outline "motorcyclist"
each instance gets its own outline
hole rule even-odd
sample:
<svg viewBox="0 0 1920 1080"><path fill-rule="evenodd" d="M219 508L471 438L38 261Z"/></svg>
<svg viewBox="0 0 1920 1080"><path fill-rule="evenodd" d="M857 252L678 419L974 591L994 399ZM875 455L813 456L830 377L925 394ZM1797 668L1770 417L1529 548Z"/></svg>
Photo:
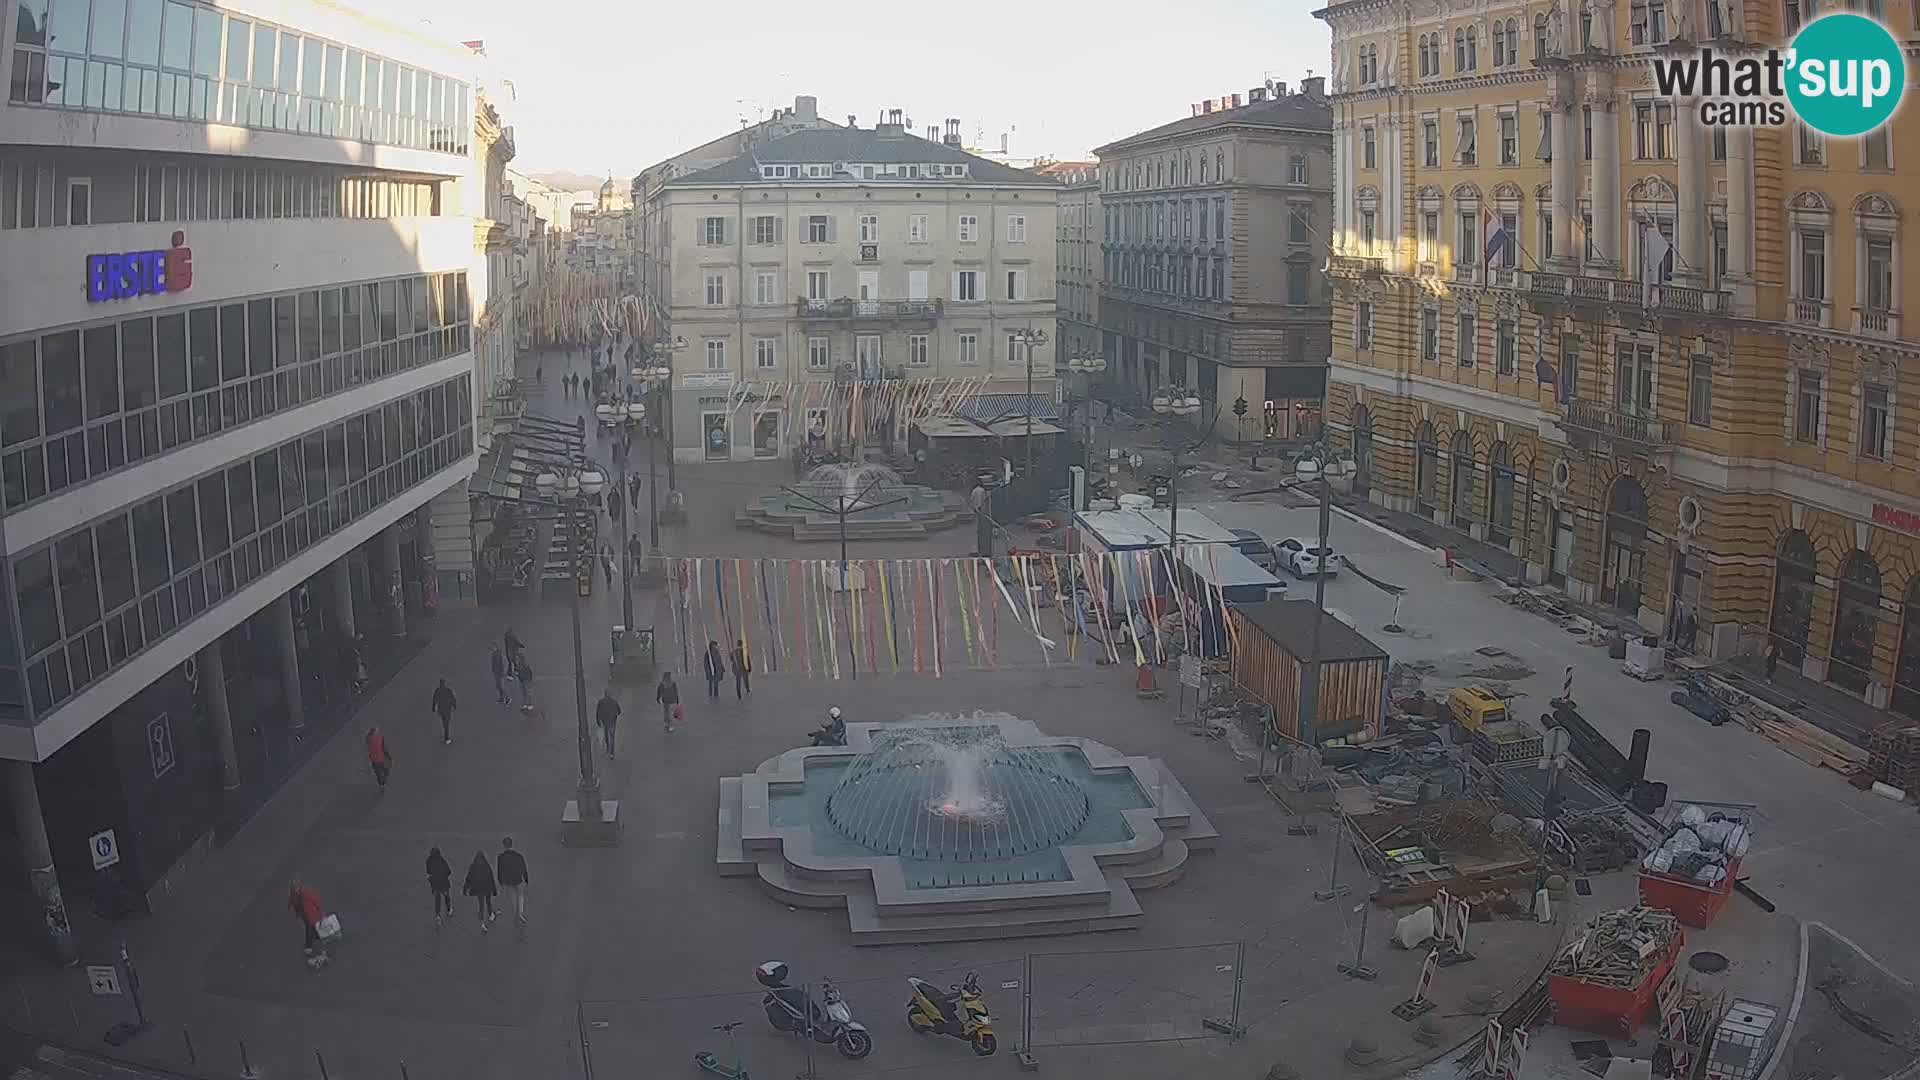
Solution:
<svg viewBox="0 0 1920 1080"><path fill-rule="evenodd" d="M846 725L841 709L837 706L832 706L828 711L828 720L821 726L813 730L810 735L815 745L829 745L844 746L846 742Z"/></svg>

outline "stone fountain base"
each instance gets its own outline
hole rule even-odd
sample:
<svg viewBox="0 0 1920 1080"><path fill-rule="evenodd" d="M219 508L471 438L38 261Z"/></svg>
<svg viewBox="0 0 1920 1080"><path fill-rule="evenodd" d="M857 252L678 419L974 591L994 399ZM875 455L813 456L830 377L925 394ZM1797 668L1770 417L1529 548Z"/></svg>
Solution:
<svg viewBox="0 0 1920 1080"><path fill-rule="evenodd" d="M877 853L830 855L818 851L808 826L775 825L769 812L773 794L805 787L807 766L854 760L873 748L875 733L897 725L849 724L847 747L796 748L765 762L753 773L720 779L716 862L722 876L756 876L765 892L794 907L845 908L855 944L868 945L1010 938L1134 928L1145 918L1134 891L1169 885L1182 875L1190 852L1212 849L1219 835L1161 760L1126 755L1091 739L1046 736L1030 723L1009 717L971 721L996 727L1010 745L1076 749L1096 774L1130 773L1151 806L1122 811L1130 837L1116 842L1060 846L1067 873L1058 879L933 888L910 886L898 858Z"/></svg>
<svg viewBox="0 0 1920 1080"><path fill-rule="evenodd" d="M938 505L904 510L897 516L864 519L848 518L846 533L848 540L874 540L924 537L932 532L952 527L972 516L965 500L951 493L940 493ZM791 509L763 500L736 511L735 525L788 536L800 541L837 541L841 535L838 520L832 515Z"/></svg>

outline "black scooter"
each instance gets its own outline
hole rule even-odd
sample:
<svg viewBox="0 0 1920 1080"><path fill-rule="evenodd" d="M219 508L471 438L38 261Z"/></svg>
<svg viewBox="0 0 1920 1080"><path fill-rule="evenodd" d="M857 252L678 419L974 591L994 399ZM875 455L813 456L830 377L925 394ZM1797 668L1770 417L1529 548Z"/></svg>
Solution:
<svg viewBox="0 0 1920 1080"><path fill-rule="evenodd" d="M808 1037L823 1045L833 1045L843 1057L854 1060L865 1058L874 1046L867 1027L853 1019L848 1004L829 980L821 979L817 998L804 988L789 986L789 969L783 962L765 962L756 969L756 979L770 991L762 999L769 1023L776 1031Z"/></svg>

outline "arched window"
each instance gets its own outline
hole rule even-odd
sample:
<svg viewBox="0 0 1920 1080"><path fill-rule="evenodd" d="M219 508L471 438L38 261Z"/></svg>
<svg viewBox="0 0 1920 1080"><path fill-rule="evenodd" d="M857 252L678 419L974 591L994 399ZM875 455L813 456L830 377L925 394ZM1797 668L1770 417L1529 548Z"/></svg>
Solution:
<svg viewBox="0 0 1920 1080"><path fill-rule="evenodd" d="M1474 459L1471 435L1467 429L1455 430L1451 444L1451 456L1450 511L1452 522L1456 527L1465 528L1473 523L1473 491Z"/></svg>
<svg viewBox="0 0 1920 1080"><path fill-rule="evenodd" d="M1497 441L1489 451L1488 537L1491 542L1504 545L1511 539L1515 477L1508 446L1504 441Z"/></svg>
<svg viewBox="0 0 1920 1080"><path fill-rule="evenodd" d="M1838 586L1828 681L1857 693L1864 693L1872 679L1873 657L1878 621L1881 573L1872 555L1864 550L1854 550L1843 565Z"/></svg>
<svg viewBox="0 0 1920 1080"><path fill-rule="evenodd" d="M1497 68L1505 66L1508 62L1505 46L1504 30L1500 21L1496 20L1492 23L1491 46L1492 54L1491 61L1493 66Z"/></svg>
<svg viewBox="0 0 1920 1080"><path fill-rule="evenodd" d="M1772 607L1769 620L1769 639L1778 652L1780 662L1797 668L1804 659L1810 628L1811 610L1817 572L1815 550L1809 537L1803 530L1788 531L1782 539L1776 557Z"/></svg>
<svg viewBox="0 0 1920 1080"><path fill-rule="evenodd" d="M1467 71L1466 32L1464 28L1457 28L1454 32L1454 69L1456 73Z"/></svg>
<svg viewBox="0 0 1920 1080"><path fill-rule="evenodd" d="M1423 78L1430 75L1428 59L1428 35L1422 34L1417 38L1418 60L1418 75Z"/></svg>
<svg viewBox="0 0 1920 1080"><path fill-rule="evenodd" d="M1350 415L1350 428L1354 466L1352 481L1353 492L1364 495L1369 488L1374 452L1374 440L1373 423L1370 412L1364 405L1355 404Z"/></svg>
<svg viewBox="0 0 1920 1080"><path fill-rule="evenodd" d="M1415 495L1421 513L1431 514L1437 501L1437 476L1439 469L1439 450L1435 440L1435 434L1431 421L1423 421L1415 433Z"/></svg>
<svg viewBox="0 0 1920 1080"><path fill-rule="evenodd" d="M1466 30L1466 70L1473 71L1477 70L1477 28L1470 26Z"/></svg>
<svg viewBox="0 0 1920 1080"><path fill-rule="evenodd" d="M1602 585L1603 599L1623 612L1638 614L1644 568L1644 548L1648 525L1647 499L1643 488L1633 476L1621 475L1614 483L1609 497L1603 548Z"/></svg>

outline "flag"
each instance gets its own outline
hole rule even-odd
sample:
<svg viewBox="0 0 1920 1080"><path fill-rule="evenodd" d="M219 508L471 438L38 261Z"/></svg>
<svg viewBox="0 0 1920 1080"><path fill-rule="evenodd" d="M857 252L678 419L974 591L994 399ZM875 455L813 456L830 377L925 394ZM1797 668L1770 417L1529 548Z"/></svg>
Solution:
<svg viewBox="0 0 1920 1080"><path fill-rule="evenodd" d="M1656 223L1648 218L1641 221L1642 282L1648 284L1660 284L1671 277L1673 252L1671 243L1660 231Z"/></svg>
<svg viewBox="0 0 1920 1080"><path fill-rule="evenodd" d="M1496 255L1509 244L1514 243L1514 239L1504 226L1502 217L1489 207L1482 207L1481 223L1483 238L1483 264L1490 267L1496 266Z"/></svg>
<svg viewBox="0 0 1920 1080"><path fill-rule="evenodd" d="M1560 385L1558 375L1543 353L1536 360L1536 374L1537 382L1542 385L1549 385L1553 388L1556 404L1561 400Z"/></svg>

